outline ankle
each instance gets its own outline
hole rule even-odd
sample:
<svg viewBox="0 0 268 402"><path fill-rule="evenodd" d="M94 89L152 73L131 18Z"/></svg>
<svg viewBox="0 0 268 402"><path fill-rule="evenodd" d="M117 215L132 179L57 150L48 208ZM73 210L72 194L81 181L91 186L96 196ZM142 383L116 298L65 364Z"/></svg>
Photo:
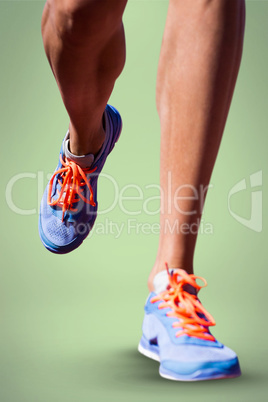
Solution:
<svg viewBox="0 0 268 402"><path fill-rule="evenodd" d="M97 130L88 133L84 132L82 136L82 131L79 131L79 135L71 124L69 129L70 133L70 152L75 155L80 156L90 154L96 155L99 151L104 143L106 134L102 126Z"/></svg>
<svg viewBox="0 0 268 402"><path fill-rule="evenodd" d="M152 269L147 282L148 288L150 292L154 291L154 279L157 274L162 271L166 271L166 262L168 263L168 267L172 269L173 268L179 268L184 269L187 273L192 274L193 274L193 266L192 262L182 262L181 260L177 260L170 258L165 261L161 260L162 261L156 261L156 262Z"/></svg>

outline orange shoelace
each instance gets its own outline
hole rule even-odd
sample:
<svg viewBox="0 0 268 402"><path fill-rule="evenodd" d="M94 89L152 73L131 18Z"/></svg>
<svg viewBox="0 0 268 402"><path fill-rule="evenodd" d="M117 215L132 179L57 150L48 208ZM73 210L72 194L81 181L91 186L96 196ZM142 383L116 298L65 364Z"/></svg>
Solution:
<svg viewBox="0 0 268 402"><path fill-rule="evenodd" d="M215 339L208 331L208 327L216 324L214 319L206 310L199 301L196 295L193 295L184 290L185 285L190 285L198 291L208 285L204 278L187 273L181 269L176 269L171 275L168 269L168 265L166 264L169 280L170 287L165 291L156 296L151 299L152 303L159 301L163 301L158 305L158 309L169 308L173 309L169 313L168 311L167 316L176 318L177 320L172 324L173 328L182 328L176 333L176 337L186 335L206 340L215 341ZM196 283L196 279L200 279L204 282L204 286L200 286ZM201 315L206 318L200 318Z"/></svg>
<svg viewBox="0 0 268 402"><path fill-rule="evenodd" d="M86 203L94 206L96 205L93 198L93 192L92 188L90 184L90 179L87 178L86 174L93 173L97 168L96 166L93 170L87 169L83 169L78 165L74 162L69 160L63 161L61 154L60 156L60 160L63 166L63 167L56 171L51 178L49 183L47 203L51 206L57 206L62 208L62 222L64 218L64 214L67 210L76 211L78 209L73 208L73 204L78 202L80 198ZM62 183L58 177L58 182L61 187L61 191L57 190L58 196L57 200L51 199L53 184L54 179L57 174L62 179ZM83 194L83 188L86 184L90 192L90 199L85 198Z"/></svg>

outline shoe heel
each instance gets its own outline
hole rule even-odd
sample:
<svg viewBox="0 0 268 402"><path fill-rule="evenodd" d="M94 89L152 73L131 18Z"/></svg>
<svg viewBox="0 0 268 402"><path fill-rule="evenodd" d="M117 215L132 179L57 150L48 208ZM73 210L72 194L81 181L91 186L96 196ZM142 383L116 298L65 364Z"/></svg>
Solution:
<svg viewBox="0 0 268 402"><path fill-rule="evenodd" d="M122 120L120 115L117 109L112 106L107 104L107 108L111 109L112 113L110 113L110 116L113 122L114 127L117 127L117 130L115 134L115 143L119 140L122 130Z"/></svg>
<svg viewBox="0 0 268 402"><path fill-rule="evenodd" d="M138 351L145 356L159 362L160 360L159 353L159 349L157 345L152 345L142 334L142 337L138 346Z"/></svg>

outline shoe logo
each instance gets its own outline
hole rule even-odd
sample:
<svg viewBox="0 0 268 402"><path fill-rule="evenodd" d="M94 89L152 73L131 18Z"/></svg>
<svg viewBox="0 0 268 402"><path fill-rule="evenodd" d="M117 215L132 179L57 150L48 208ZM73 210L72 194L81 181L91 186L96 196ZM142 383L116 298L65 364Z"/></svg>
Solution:
<svg viewBox="0 0 268 402"><path fill-rule="evenodd" d="M150 345L157 346L158 346L158 338L156 337L154 338L149 340Z"/></svg>
<svg viewBox="0 0 268 402"><path fill-rule="evenodd" d="M259 171L254 173L250 175L249 180L250 178L251 198L251 211L249 220L244 217L239 215L233 211L230 204L231 198L236 194L242 191L247 190L247 184L245 178L235 184L229 192L228 197L228 209L230 213L234 218L237 221L244 226L256 232L262 232L262 189L255 190L256 187L262 186L262 170Z"/></svg>

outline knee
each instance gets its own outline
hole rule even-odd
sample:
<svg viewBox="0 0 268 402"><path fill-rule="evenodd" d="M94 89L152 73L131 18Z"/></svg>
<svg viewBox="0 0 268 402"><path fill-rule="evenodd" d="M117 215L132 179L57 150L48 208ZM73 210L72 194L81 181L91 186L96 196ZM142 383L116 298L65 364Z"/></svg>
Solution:
<svg viewBox="0 0 268 402"><path fill-rule="evenodd" d="M102 38L109 37L118 27L121 22L124 9L127 0L48 0L48 5L50 9L55 28L58 34L64 41L68 41L77 44L84 42L95 37L99 40Z"/></svg>

